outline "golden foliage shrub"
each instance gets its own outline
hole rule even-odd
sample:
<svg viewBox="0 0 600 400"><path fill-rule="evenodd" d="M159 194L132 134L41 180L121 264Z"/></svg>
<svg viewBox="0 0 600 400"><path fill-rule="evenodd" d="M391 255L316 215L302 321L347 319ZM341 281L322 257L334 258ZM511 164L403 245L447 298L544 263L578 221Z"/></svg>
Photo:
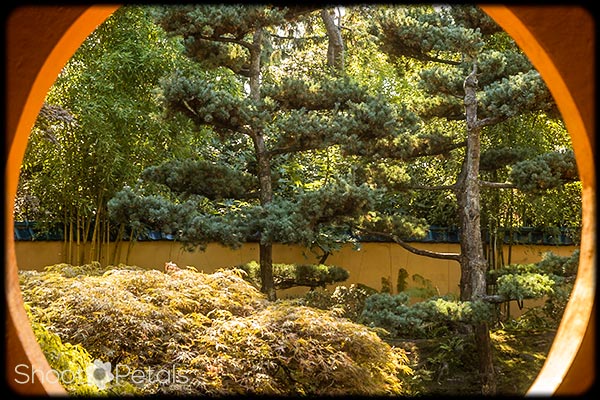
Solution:
<svg viewBox="0 0 600 400"><path fill-rule="evenodd" d="M41 321L65 343L81 346L94 359L111 363L115 377L108 387L131 387L136 393L217 395L236 394L314 395L405 395L403 381L412 373L405 354L382 341L371 329L324 311L284 301L270 302L254 287L243 279L239 270L228 269L209 274L183 269L170 274L123 265L102 268L96 263L79 267L62 264L47 267L44 272L24 271L20 273L21 287L33 321Z"/></svg>

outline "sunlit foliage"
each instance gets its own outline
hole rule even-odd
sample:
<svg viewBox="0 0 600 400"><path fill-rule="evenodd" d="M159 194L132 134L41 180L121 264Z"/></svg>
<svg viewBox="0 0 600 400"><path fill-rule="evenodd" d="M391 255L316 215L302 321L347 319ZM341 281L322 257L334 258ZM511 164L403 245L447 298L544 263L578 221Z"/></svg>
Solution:
<svg viewBox="0 0 600 400"><path fill-rule="evenodd" d="M372 330L324 311L284 301L270 302L252 285L242 278L243 271L234 269L205 274L188 269L167 273L122 265L103 268L96 264L77 266L60 264L47 267L44 272L22 272L20 278L24 299L30 308L30 316L35 323L43 322L48 330L38 330L39 340L61 341L50 346L55 350L63 348L77 350L77 355L70 350L63 355L63 363L86 362L91 359L110 362L115 372L121 371L122 380L113 384L121 384L139 394L231 395L236 394L311 395L400 395L404 393L403 383L411 374L405 354L382 341ZM169 371L171 378L149 376L140 382L127 371ZM77 391L79 386L66 386L70 390ZM109 384L107 390L118 389Z"/></svg>

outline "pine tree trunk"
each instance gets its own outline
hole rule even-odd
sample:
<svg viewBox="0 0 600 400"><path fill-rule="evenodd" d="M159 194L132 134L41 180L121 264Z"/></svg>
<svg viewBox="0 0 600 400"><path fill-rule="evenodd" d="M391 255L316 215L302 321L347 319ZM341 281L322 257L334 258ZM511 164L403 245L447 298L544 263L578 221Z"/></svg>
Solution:
<svg viewBox="0 0 600 400"><path fill-rule="evenodd" d="M461 228L461 278L460 285L462 301L476 300L486 295L486 276L487 262L484 256L481 231L480 216L479 166L480 158L480 128L477 118L477 101L476 97L477 83L476 75L477 71L476 64L474 64L472 73L467 77L464 84L465 94L464 100L467 125L467 152L459 177L456 194L460 212ZM495 395L496 388L492 349L488 325L485 323L473 325L475 338L479 359L479 368L482 385L482 395Z"/></svg>
<svg viewBox="0 0 600 400"><path fill-rule="evenodd" d="M258 175L260 186L260 202L263 206L269 204L272 200L273 193L272 189L270 161L264 141L264 137L259 133L255 133L252 137L254 143L255 151L257 157ZM272 243L264 243L261 237L261 243L259 247L261 275L261 292L265 293L270 300L276 300L276 294L274 286L273 272L272 247Z"/></svg>
<svg viewBox="0 0 600 400"><path fill-rule="evenodd" d="M273 195L270 159L262 132L254 127L251 135L257 160L257 171L260 188L260 202L263 206L269 204L272 200ZM261 243L259 247L259 259L261 275L261 292L266 294L269 300L276 301L276 294L274 286L273 272L272 243L263 243L261 237ZM252 47L250 53L250 97L256 101L260 101L260 86L261 66L260 61L262 49L262 29L258 28L254 34Z"/></svg>
<svg viewBox="0 0 600 400"><path fill-rule="evenodd" d="M328 39L327 64L335 71L339 72L344 70L344 45L340 30L336 25L331 12L326 9L322 9L321 16L326 28Z"/></svg>
<svg viewBox="0 0 600 400"><path fill-rule="evenodd" d="M496 382L493 359L492 345L489 330L487 323L483 323L474 326L475 341L479 354L479 366L482 389L481 393L484 395L496 395Z"/></svg>
<svg viewBox="0 0 600 400"><path fill-rule="evenodd" d="M269 300L273 301L276 300L276 292L274 286L273 270L272 249L272 244L261 244L259 247L260 257L261 287L261 292L266 294Z"/></svg>

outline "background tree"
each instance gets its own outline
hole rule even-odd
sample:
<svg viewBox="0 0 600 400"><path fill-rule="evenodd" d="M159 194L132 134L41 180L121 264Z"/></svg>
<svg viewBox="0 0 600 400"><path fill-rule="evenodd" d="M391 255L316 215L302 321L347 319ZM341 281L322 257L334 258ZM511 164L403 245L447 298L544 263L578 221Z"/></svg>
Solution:
<svg viewBox="0 0 600 400"><path fill-rule="evenodd" d="M159 118L162 111L154 91L160 77L175 64L183 62L175 44L149 19L145 7L126 7L120 9L88 37L64 68L48 95L32 133L24 159L18 195L23 206L15 209L15 219L62 224L64 233L66 261L77 263L100 259L102 246L109 244L109 239L122 236L123 232L110 225L105 203L125 184L132 184L137 180L142 169L149 164L178 153L178 144L184 143L188 122L180 118L166 122ZM110 263L116 255L117 246L107 259ZM88 253L83 253L85 243L90 244ZM182 133L177 137L172 134L176 130Z"/></svg>

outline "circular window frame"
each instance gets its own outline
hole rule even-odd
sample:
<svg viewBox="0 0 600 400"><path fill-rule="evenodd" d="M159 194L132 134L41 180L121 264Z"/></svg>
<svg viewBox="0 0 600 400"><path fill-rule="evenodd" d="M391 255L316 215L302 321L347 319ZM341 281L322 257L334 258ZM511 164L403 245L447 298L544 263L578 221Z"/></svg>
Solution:
<svg viewBox="0 0 600 400"><path fill-rule="evenodd" d="M482 9L510 35L528 56L547 84L555 99L571 136L583 189L582 196L583 222L580 252L580 265L572 294L544 366L528 391L527 395L579 394L588 390L595 378L594 326L595 296L595 253L596 217L594 142L595 83L594 54L595 39L593 19L584 8L569 6L525 6L481 5ZM9 387L19 394L67 395L61 384L50 380L36 379L23 383L23 376L15 372L22 365L42 375L51 370L36 340L25 312L19 285L13 235L13 208L20 168L30 132L47 92L62 68L89 34L117 9L119 5L86 6L30 6L17 9L8 17L6 33L7 47L7 100L5 188L5 337L6 377ZM587 60L583 63L572 63L572 59Z"/></svg>

